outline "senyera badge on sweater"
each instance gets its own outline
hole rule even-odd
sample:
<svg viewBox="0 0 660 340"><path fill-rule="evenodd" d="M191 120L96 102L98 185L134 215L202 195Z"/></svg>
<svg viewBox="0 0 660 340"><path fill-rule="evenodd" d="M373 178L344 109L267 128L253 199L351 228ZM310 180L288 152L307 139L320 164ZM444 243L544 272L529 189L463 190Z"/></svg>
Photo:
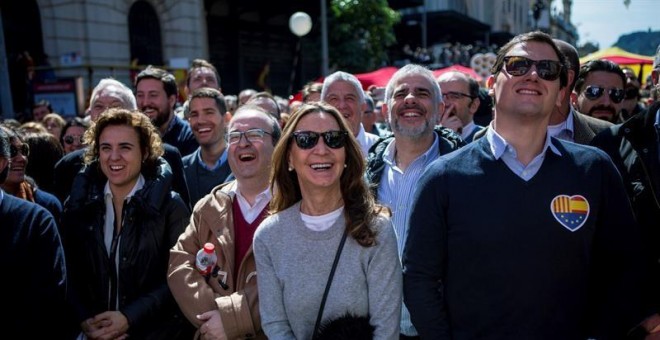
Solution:
<svg viewBox="0 0 660 340"><path fill-rule="evenodd" d="M583 226L589 216L590 208L589 203L585 197L580 195L575 195L571 196L567 195L557 195L551 202L550 208L553 215L558 222L569 231L574 232Z"/></svg>

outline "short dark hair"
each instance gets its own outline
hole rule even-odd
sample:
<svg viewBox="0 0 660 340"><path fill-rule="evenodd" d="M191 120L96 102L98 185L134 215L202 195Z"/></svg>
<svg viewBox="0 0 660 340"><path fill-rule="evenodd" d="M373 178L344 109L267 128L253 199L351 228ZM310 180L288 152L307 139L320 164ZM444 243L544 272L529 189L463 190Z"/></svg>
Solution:
<svg viewBox="0 0 660 340"><path fill-rule="evenodd" d="M213 99L220 113L223 117L227 111L225 99L221 92L215 89L211 88L199 88L193 92L188 100L188 105L184 105L184 113L187 117L190 113L190 104L194 98L209 98Z"/></svg>
<svg viewBox="0 0 660 340"><path fill-rule="evenodd" d="M576 77L575 87L575 91L579 93L583 90L585 83L587 77L589 73L597 71L601 71L611 73L618 75L621 79L622 83L622 88L625 88L626 81L626 77L624 73L621 69L617 64L613 62L608 60L599 59L597 60L592 60L586 63L580 67L579 73Z"/></svg>
<svg viewBox="0 0 660 340"><path fill-rule="evenodd" d="M155 79L161 81L163 84L164 89L168 97L172 96L172 95L176 96L178 94L178 90L175 77L170 73L166 70L149 65L147 68L139 73L136 78L135 85L136 89L141 80L146 79Z"/></svg>
<svg viewBox="0 0 660 340"><path fill-rule="evenodd" d="M536 42L548 44L555 52L561 65L560 76L560 87L566 87L568 79L566 58L549 35L540 31L533 31L517 35L503 46L500 49L497 54L496 60L491 69L492 75L497 75L502 70L506 54L518 44L529 42Z"/></svg>
<svg viewBox="0 0 660 340"><path fill-rule="evenodd" d="M579 55L577 51L574 46L562 40L558 39L553 39L560 51L566 58L567 68L573 71L575 75L573 81L569 86L569 90L572 91L575 86L580 67Z"/></svg>
<svg viewBox="0 0 660 340"><path fill-rule="evenodd" d="M204 59L194 59L191 64L191 66L188 70L186 77L186 84L189 88L191 75L194 70L200 68L208 68L214 72L219 88L221 85L221 79L217 70L213 64Z"/></svg>

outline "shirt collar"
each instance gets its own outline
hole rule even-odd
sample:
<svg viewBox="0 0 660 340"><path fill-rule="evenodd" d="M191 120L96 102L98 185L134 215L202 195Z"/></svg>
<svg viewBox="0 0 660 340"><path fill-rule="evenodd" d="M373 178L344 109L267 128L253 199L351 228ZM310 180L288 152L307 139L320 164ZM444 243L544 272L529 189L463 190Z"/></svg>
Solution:
<svg viewBox="0 0 660 340"><path fill-rule="evenodd" d="M136 182L136 183L125 199L129 201L134 196L136 192L143 188L145 183L145 180L142 174L140 174ZM109 181L105 184L104 191L104 195L107 200L108 197L111 198L113 197L111 190L110 191Z"/></svg>
<svg viewBox="0 0 660 340"><path fill-rule="evenodd" d="M513 155L513 156L517 158L517 153L514 147L507 142L504 138L495 131L491 121L491 124L486 132L486 137L490 145L491 152L495 159L500 159L507 149L510 149ZM541 153L545 153L549 147L552 152L561 157L561 152L555 147L551 141L551 137L549 133L546 133L546 137L544 145Z"/></svg>
<svg viewBox="0 0 660 340"><path fill-rule="evenodd" d="M264 201L264 200L269 201L271 200L272 196L270 189L268 186L265 190L258 194L255 198L255 204L250 207L255 207L258 203ZM248 202L239 190L237 186L236 186L230 191L230 195L234 195L236 197L248 206L250 206Z"/></svg>
<svg viewBox="0 0 660 340"><path fill-rule="evenodd" d="M393 139L392 141L386 148L383 155L383 161L391 167L395 167L396 165L395 157L396 153L396 139ZM437 158L439 152L436 146L438 143L438 135L434 132L433 134L434 138L433 142L429 148L412 162L415 162L420 159L426 161L430 157Z"/></svg>
<svg viewBox="0 0 660 340"><path fill-rule="evenodd" d="M225 147L220 157L217 161L215 165L212 167L210 167L202 160L201 155L201 146L200 148L199 146L197 154L196 152L196 158L199 165L205 169L211 171L215 171L219 168L226 162L228 157L227 152L227 147Z"/></svg>
<svg viewBox="0 0 660 340"><path fill-rule="evenodd" d="M567 117L564 121L558 124L554 125L549 125L547 130L550 135L557 138L561 138L566 139L567 136L569 141L574 141L574 117L575 113L572 107L571 107Z"/></svg>
<svg viewBox="0 0 660 340"><path fill-rule="evenodd" d="M474 121L472 121L466 125L462 128L461 136L464 140L468 137L470 136L470 135L476 127Z"/></svg>

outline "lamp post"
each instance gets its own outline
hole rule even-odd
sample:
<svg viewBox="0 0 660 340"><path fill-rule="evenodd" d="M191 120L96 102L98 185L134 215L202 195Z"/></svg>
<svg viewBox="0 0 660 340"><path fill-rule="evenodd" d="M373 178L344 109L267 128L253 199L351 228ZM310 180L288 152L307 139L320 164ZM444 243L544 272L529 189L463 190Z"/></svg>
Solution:
<svg viewBox="0 0 660 340"><path fill-rule="evenodd" d="M303 12L297 12L292 14L289 20L289 27L292 33L298 37L296 45L296 51L294 56L289 88L289 95L292 94L294 84L296 70L301 54L301 38L305 35L309 33L312 27L312 23L311 18L307 13Z"/></svg>

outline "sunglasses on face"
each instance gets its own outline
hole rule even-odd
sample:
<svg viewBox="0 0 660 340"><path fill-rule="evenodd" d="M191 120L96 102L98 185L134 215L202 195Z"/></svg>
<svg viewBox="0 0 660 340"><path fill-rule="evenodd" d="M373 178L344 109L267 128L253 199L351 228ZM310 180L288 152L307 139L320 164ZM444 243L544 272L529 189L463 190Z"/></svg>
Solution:
<svg viewBox="0 0 660 340"><path fill-rule="evenodd" d="M603 87L592 85L586 87L584 91L585 97L590 100L596 100L602 96L605 92L607 90ZM612 102L616 103L620 103L624 99L625 93L623 89L614 88L610 88L607 92Z"/></svg>
<svg viewBox="0 0 660 340"><path fill-rule="evenodd" d="M636 99L639 95L639 90L636 88L629 88L625 90L625 99L629 99L628 100L632 99Z"/></svg>
<svg viewBox="0 0 660 340"><path fill-rule="evenodd" d="M66 135L68 136L64 136L63 139L65 143L70 145L77 141L81 144L83 143L82 136Z"/></svg>
<svg viewBox="0 0 660 340"><path fill-rule="evenodd" d="M322 137L326 145L331 148L336 149L343 147L345 145L348 134L346 131L332 130L321 133L310 131L297 131L293 133L293 137L295 141L297 146L301 149L310 149L314 147L318 142L320 137Z"/></svg>
<svg viewBox="0 0 660 340"><path fill-rule="evenodd" d="M27 144L21 144L20 146L10 145L10 158L13 158L17 156L19 152L23 155L23 156L28 157L30 152L29 145Z"/></svg>
<svg viewBox="0 0 660 340"><path fill-rule="evenodd" d="M532 66L536 66L538 77L544 80L553 81L559 78L562 68L561 62L550 60L541 60L537 61L520 56L508 56L503 58L504 63L503 67L508 74L516 77L523 76L531 70Z"/></svg>
<svg viewBox="0 0 660 340"><path fill-rule="evenodd" d="M233 131L226 134L225 138L228 144L235 144L240 143L241 139L244 135L246 140L250 143L259 142L263 142L264 135L270 135L272 134L261 129L251 129L243 132L239 131Z"/></svg>

